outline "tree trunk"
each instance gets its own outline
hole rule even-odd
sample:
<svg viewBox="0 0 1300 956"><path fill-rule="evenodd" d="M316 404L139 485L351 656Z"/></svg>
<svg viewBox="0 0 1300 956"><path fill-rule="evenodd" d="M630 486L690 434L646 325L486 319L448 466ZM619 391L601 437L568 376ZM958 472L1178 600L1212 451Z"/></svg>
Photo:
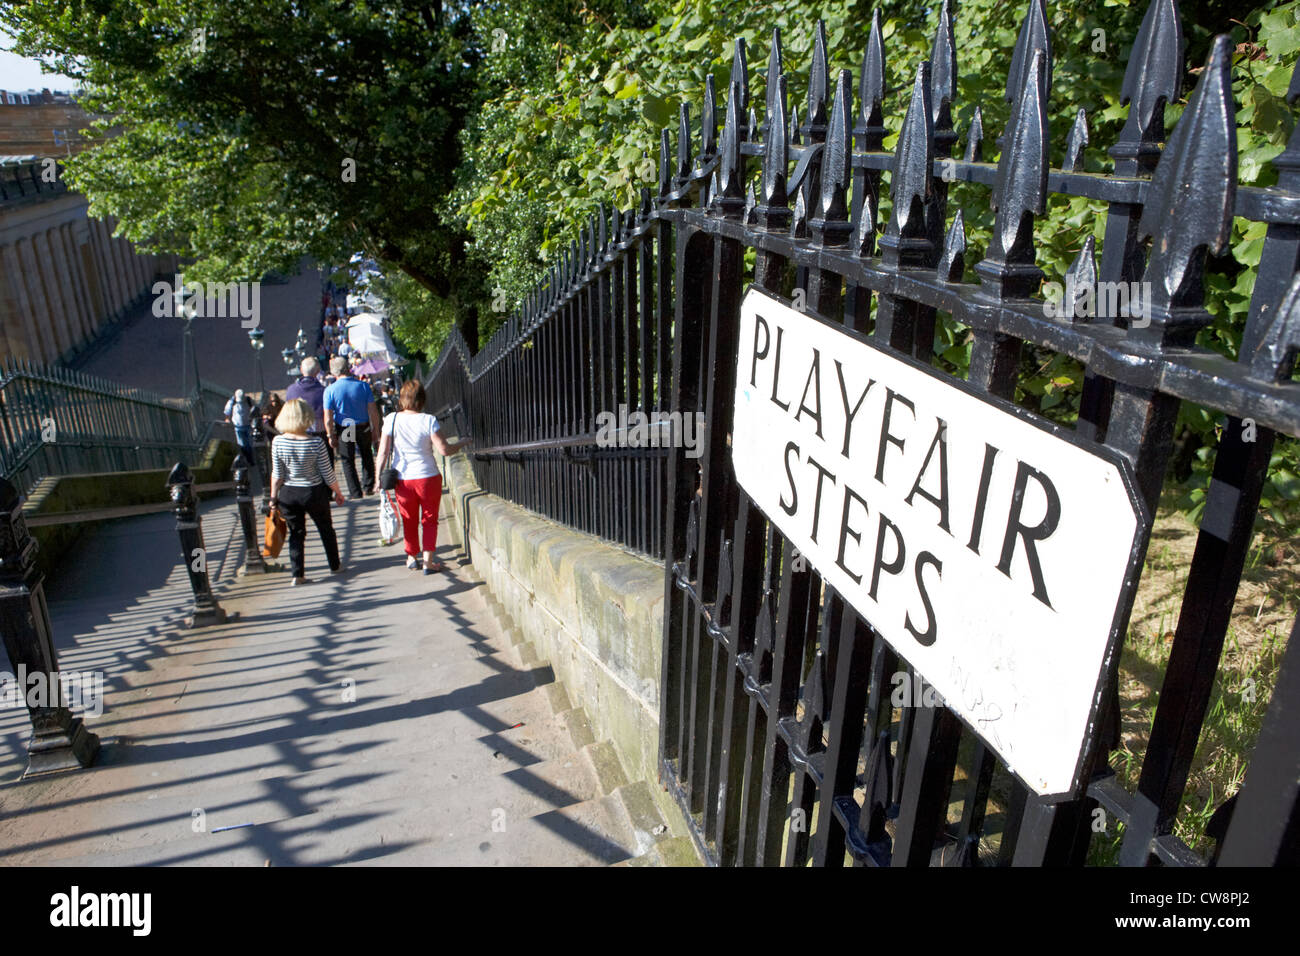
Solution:
<svg viewBox="0 0 1300 956"><path fill-rule="evenodd" d="M461 304L458 310L458 316L457 320L459 328L471 355L475 355L479 350L479 336L478 313L477 306L470 304Z"/></svg>

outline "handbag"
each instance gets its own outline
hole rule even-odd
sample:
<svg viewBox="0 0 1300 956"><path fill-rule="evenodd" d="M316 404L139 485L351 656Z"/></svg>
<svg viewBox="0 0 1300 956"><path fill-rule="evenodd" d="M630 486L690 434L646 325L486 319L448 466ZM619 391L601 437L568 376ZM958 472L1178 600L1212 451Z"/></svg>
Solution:
<svg viewBox="0 0 1300 956"><path fill-rule="evenodd" d="M264 527L264 545L262 549L263 556L273 558L278 557L283 547L287 533L287 524L278 509L272 509L265 518Z"/></svg>
<svg viewBox="0 0 1300 956"><path fill-rule="evenodd" d="M379 486L382 491L395 491L400 478L400 474L395 467L389 466L381 471L379 475ZM390 441L395 444L396 417L394 413L388 417L394 419L389 425ZM395 457L395 446L390 456Z"/></svg>
<svg viewBox="0 0 1300 956"><path fill-rule="evenodd" d="M380 544L387 545L402 537L403 533L401 517L391 498L390 493L381 494L379 523L380 529Z"/></svg>

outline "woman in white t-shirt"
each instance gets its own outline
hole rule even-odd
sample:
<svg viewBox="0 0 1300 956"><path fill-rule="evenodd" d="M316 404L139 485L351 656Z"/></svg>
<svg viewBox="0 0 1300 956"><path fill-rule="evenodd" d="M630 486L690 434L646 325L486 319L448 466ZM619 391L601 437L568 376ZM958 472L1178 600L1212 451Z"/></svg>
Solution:
<svg viewBox="0 0 1300 956"><path fill-rule="evenodd" d="M423 570L426 575L445 570L444 566L434 560L442 481L433 452L446 456L454 455L470 442L449 443L442 437L437 417L423 413L426 397L425 391L419 380L409 380L402 386L398 403L399 410L386 416L383 423L376 474L381 474L388 465L390 453L399 477L396 490L398 509L402 518L408 569L418 570L421 566L417 558L423 536ZM376 494L380 491L378 477L375 484Z"/></svg>

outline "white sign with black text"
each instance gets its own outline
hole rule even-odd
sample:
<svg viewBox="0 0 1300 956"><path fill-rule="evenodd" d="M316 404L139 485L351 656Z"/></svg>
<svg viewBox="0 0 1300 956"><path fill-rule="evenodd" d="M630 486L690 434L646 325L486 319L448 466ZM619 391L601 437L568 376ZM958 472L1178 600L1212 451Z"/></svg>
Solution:
<svg viewBox="0 0 1300 956"><path fill-rule="evenodd" d="M1143 514L1122 463L1075 444L1057 430L972 393L963 385L872 347L824 321L804 314L753 288L744 299L740 328L732 453L737 481L814 569L910 663L1033 791L1045 797L1075 793L1104 663L1117 650L1118 609L1126 607L1139 570L1134 552Z"/></svg>

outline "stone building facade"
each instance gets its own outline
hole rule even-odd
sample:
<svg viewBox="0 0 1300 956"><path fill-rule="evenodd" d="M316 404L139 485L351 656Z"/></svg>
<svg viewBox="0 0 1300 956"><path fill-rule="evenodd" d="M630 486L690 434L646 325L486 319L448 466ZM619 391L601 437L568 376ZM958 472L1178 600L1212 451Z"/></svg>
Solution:
<svg viewBox="0 0 1300 956"><path fill-rule="evenodd" d="M65 190L35 187L42 171L39 159L63 157L85 144L77 132L92 120L68 94L30 91L20 92L0 90L0 160L9 159L9 169L0 179L7 195L0 197L0 358L25 359L42 364L56 364L74 357L116 320L148 296L156 275L170 276L178 270L177 258L139 254L128 240L113 237L115 222L88 218L86 197ZM18 166L23 166L23 176L14 175ZM11 181L23 179L16 190Z"/></svg>

